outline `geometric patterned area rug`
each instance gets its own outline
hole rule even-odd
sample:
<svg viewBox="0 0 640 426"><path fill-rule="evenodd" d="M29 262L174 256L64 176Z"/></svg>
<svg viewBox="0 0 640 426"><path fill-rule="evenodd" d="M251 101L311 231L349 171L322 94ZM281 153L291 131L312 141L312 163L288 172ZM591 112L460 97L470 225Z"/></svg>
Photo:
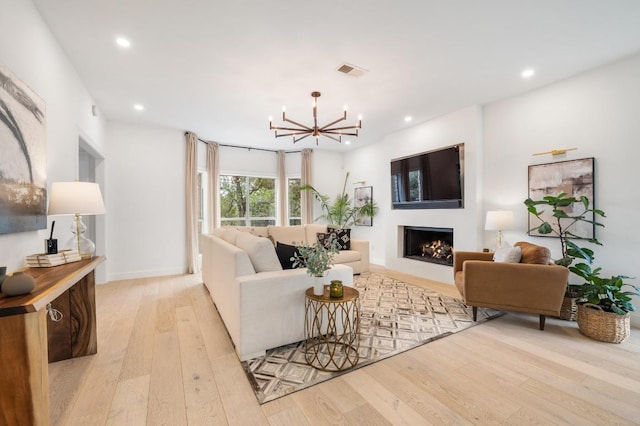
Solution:
<svg viewBox="0 0 640 426"><path fill-rule="evenodd" d="M436 292L372 273L365 273L354 277L354 286L360 293L359 361L355 367L341 372L322 372L305 363L304 341L269 350L262 356L241 363L258 400L262 404L352 371L356 369L373 363L463 330L503 314L497 310L478 308L478 322L473 322L471 308L464 305L462 301Z"/></svg>

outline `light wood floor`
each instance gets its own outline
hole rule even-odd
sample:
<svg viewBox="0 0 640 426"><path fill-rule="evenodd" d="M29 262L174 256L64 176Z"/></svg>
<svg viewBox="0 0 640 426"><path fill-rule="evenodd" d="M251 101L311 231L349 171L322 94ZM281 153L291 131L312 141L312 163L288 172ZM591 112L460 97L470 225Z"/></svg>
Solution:
<svg viewBox="0 0 640 426"><path fill-rule="evenodd" d="M548 319L545 331L538 331L538 316L510 314L261 406L257 402L236 356L221 320L198 276L178 276L115 282L97 287L98 327L98 355L50 364L51 416L53 425L384 425L456 424L573 425L640 424L640 330L634 328L631 338L620 345L601 343L582 336L573 322ZM431 286L426 280L414 280L395 274L399 278L421 285ZM451 286L436 285L436 289L456 293Z"/></svg>

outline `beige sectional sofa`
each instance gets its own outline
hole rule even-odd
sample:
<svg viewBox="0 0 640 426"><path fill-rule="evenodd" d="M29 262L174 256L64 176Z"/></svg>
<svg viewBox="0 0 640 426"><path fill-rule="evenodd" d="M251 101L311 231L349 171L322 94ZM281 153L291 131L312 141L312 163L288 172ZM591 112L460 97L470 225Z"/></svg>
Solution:
<svg viewBox="0 0 640 426"><path fill-rule="evenodd" d="M304 338L305 290L313 285L312 278L307 275L305 268L283 270L278 260L272 240L286 244L315 242L317 232L326 232L326 225L305 225L289 227L242 228L242 230L227 228L216 229L212 234L203 235L201 243L202 255L202 273L203 281L225 324L240 360L247 360L264 354L265 350L300 341ZM346 285L352 285L355 268L360 272L369 271L368 241L352 241L352 250L346 250L337 255L333 268L329 270L326 280L339 279Z"/></svg>

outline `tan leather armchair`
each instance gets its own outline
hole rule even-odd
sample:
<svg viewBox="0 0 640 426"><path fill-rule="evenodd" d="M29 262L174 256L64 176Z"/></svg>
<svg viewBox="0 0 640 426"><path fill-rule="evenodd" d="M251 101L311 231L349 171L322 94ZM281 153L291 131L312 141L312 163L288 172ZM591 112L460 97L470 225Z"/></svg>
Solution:
<svg viewBox="0 0 640 426"><path fill-rule="evenodd" d="M493 253L460 251L454 251L454 273L455 285L462 296L465 304L473 308L473 321L477 319L477 307L483 307L509 311L540 314L540 330L544 330L546 315L559 316L569 274L568 268L550 263L550 253L547 248L524 242L514 244L522 248L522 258L520 263L493 262Z"/></svg>

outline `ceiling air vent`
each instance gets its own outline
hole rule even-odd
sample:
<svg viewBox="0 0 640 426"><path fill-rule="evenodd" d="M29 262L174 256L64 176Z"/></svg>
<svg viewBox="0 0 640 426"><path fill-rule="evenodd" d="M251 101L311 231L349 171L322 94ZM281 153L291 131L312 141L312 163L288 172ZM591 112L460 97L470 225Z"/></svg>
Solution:
<svg viewBox="0 0 640 426"><path fill-rule="evenodd" d="M354 65L344 63L338 67L337 70L338 71L343 74L355 77L359 77L365 74L367 71Z"/></svg>

